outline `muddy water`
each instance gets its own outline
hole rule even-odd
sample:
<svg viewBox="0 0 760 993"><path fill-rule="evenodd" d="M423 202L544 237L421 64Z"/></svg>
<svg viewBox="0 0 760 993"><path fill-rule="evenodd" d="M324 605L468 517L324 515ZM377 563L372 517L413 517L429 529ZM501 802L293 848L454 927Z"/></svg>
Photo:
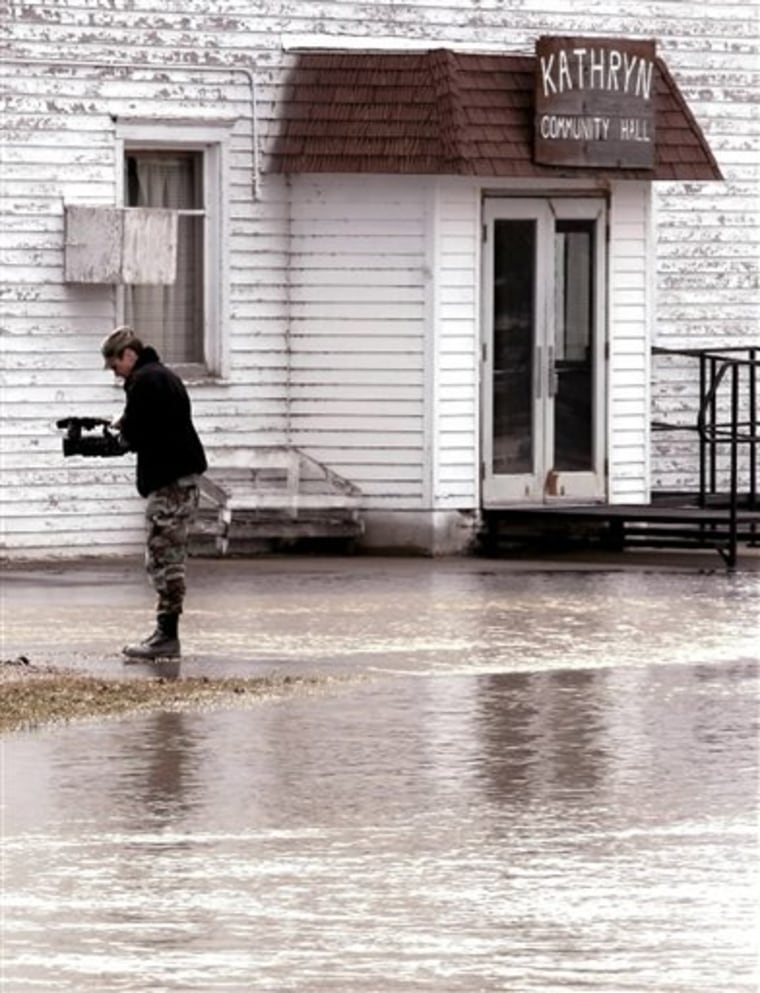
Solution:
<svg viewBox="0 0 760 993"><path fill-rule="evenodd" d="M167 713L11 735L4 740L3 993L160 993L164 992L373 993L507 991L511 993L749 993L757 990L758 743L757 575L528 574L401 565L381 571L355 566L292 576L274 573L258 584L226 575L229 615L196 632L188 666L219 670L246 665L358 674L364 678L299 697L201 713ZM243 657L247 610L257 616L257 651Z"/></svg>

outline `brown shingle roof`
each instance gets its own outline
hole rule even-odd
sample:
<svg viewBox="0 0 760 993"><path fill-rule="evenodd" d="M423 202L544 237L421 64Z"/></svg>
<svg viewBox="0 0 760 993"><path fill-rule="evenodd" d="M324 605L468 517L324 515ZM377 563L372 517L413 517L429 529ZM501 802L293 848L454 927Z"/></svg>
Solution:
<svg viewBox="0 0 760 993"><path fill-rule="evenodd" d="M375 53L322 51L300 55L286 82L286 94L268 171L287 173L372 173L543 177L601 175L606 170L547 166L533 163L534 57L518 55L488 55L437 50L426 52ZM656 86L656 168L608 170L621 178L711 180L723 178L701 131L664 63L658 58Z"/></svg>

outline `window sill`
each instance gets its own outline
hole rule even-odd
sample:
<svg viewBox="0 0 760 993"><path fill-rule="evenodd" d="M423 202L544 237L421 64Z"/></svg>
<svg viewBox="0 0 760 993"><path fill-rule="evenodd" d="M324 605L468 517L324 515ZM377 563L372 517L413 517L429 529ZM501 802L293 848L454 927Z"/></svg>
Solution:
<svg viewBox="0 0 760 993"><path fill-rule="evenodd" d="M213 373L202 373L187 375L174 368L174 369L187 387L197 387L208 386L229 385L230 379Z"/></svg>
<svg viewBox="0 0 760 993"><path fill-rule="evenodd" d="M227 378L220 374L209 370L203 365L194 363L188 363L184 364L180 363L172 364L167 362L167 366L173 370L183 381L188 386L216 385L223 384L229 381Z"/></svg>
<svg viewBox="0 0 760 993"><path fill-rule="evenodd" d="M231 382L228 377L206 370L202 366L163 363L180 377L186 387L227 385ZM114 376L112 384L116 388L123 389L124 384L122 380Z"/></svg>

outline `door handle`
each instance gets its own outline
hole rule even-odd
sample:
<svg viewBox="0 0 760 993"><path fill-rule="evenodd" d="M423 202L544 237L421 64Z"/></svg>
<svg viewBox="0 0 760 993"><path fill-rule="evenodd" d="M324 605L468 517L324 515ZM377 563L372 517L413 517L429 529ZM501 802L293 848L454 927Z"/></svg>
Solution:
<svg viewBox="0 0 760 993"><path fill-rule="evenodd" d="M555 351L553 346L548 347L547 377L548 383L548 393L549 397L553 397L557 395L559 385L558 376L555 360Z"/></svg>
<svg viewBox="0 0 760 993"><path fill-rule="evenodd" d="M535 366L534 373L535 395L536 399L540 399L542 395L542 379L543 375L542 360L542 347L537 345L536 350Z"/></svg>

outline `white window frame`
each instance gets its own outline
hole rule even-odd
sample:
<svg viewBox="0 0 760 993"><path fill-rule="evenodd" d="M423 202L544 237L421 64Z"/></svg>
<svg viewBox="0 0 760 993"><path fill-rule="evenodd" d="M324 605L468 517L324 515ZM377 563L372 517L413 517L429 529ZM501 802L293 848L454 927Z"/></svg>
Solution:
<svg viewBox="0 0 760 993"><path fill-rule="evenodd" d="M227 377L229 365L229 345L224 331L227 326L227 287L224 274L230 270L227 259L227 224L229 140L234 121L118 120L116 124L116 185L117 203L123 205L125 197L124 178L125 155L132 149L153 149L167 151L200 151L203 156L203 204L205 213L204 236L204 268L203 363L174 365L175 370L187 380L223 379ZM117 291L117 306L120 324L124 320L125 306L124 291L121 287Z"/></svg>

